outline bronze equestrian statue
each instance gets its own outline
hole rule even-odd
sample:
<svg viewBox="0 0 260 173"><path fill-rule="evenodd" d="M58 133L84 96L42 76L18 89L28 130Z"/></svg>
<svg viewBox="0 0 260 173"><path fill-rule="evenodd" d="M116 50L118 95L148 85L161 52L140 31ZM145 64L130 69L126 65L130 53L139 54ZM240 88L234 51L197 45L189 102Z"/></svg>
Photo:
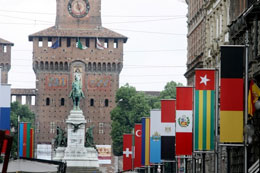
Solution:
<svg viewBox="0 0 260 173"><path fill-rule="evenodd" d="M81 98L85 98L84 94L82 90L82 86L79 74L76 74L75 77L75 79L73 83L72 84L72 89L69 95L69 98L72 98L73 102L73 110L80 110L79 104L80 106L80 100Z"/></svg>

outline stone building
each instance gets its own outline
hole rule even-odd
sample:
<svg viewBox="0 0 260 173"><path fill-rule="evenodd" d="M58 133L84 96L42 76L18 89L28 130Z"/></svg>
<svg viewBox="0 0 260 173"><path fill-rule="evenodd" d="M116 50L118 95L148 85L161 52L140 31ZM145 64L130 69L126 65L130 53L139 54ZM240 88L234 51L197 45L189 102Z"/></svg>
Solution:
<svg viewBox="0 0 260 173"><path fill-rule="evenodd" d="M8 73L11 68L11 47L15 45L14 44L1 38L0 39L0 66L2 71L0 80L1 79L0 83L2 83L7 84L8 82Z"/></svg>
<svg viewBox="0 0 260 173"><path fill-rule="evenodd" d="M51 144L53 139L56 134L56 127L59 126L63 129L67 129L65 121L70 111L73 107L69 95L74 77L76 73L80 75L81 80L85 97L80 103L80 107L83 111L87 124L87 128L94 126L94 142L98 145L111 145L112 141L110 135L111 127L110 112L115 106L115 95L119 85L119 75L123 67L123 44L127 42L127 37L103 27L101 20L101 0L82 0L78 1L72 0L57 0L56 22L54 26L28 36L29 40L33 42L33 67L36 77L36 99L35 103L36 119L36 130L35 138L36 144ZM80 43L84 49L75 46Z"/></svg>
<svg viewBox="0 0 260 173"><path fill-rule="evenodd" d="M248 30L249 35L248 39L249 43L249 79L253 79L260 87L260 65L259 61L260 53L259 32L260 34L259 25L260 2L256 0L211 0L203 1L200 12L204 13L205 23L204 35L198 34L194 37L191 37L192 17L194 13L194 3L196 8L200 7L199 1L186 0L188 7L188 27L189 31L188 36L188 54L187 71L185 75L188 81L188 84L192 84L194 72L194 68L190 67L193 61L200 65L196 67L211 68L220 68L220 45L245 45L246 33ZM235 173L244 172L244 147L219 147L219 172L233 172ZM260 132L259 125L260 113L258 110L254 116L247 123L253 125L254 129L253 140L248 146L248 169L260 158L259 146ZM206 156L206 172L214 172L214 155L213 157L208 154ZM201 40L205 40L205 45L202 51L200 51L202 56L196 56L193 43L199 44ZM201 155L197 155L196 168L197 172L200 172L202 167L201 162ZM198 18L200 15L199 11L194 18ZM191 165L189 165L189 171L191 171ZM198 22L199 20L194 20Z"/></svg>
<svg viewBox="0 0 260 173"><path fill-rule="evenodd" d="M205 52L206 36L205 37L206 29L206 15L204 6L204 0L186 0L186 1L188 5L188 15L187 13L188 22L187 20L188 25L188 29L187 40L188 44L187 61L187 70L185 74L184 74L187 79L187 84L190 85L193 83L195 73L194 72L194 68L199 68L203 66L203 61L205 56Z"/></svg>

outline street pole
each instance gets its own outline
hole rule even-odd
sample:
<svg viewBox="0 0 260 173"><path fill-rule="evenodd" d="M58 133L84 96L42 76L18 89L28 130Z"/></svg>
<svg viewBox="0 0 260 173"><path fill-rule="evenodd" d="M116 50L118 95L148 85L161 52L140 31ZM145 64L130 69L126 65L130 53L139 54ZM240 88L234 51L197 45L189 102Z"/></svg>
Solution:
<svg viewBox="0 0 260 173"><path fill-rule="evenodd" d="M218 152L219 154L218 149L218 125L219 121L218 123L219 107L218 99L219 97L219 71L217 68L215 74L216 74L215 81L216 90L215 105L215 173L218 173Z"/></svg>
<svg viewBox="0 0 260 173"><path fill-rule="evenodd" d="M245 47L246 47L245 52L246 56L245 54L245 100L244 107L245 105L244 116L244 129L247 125L248 115L248 62L249 56L248 58L249 54L248 56L249 49L249 45L248 30L246 30ZM244 131L244 172L247 173L247 132Z"/></svg>

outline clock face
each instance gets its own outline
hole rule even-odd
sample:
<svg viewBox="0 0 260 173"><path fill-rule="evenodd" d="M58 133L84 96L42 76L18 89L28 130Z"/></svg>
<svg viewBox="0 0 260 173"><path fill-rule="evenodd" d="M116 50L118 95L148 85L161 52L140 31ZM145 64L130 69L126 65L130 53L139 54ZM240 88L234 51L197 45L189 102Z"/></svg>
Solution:
<svg viewBox="0 0 260 173"><path fill-rule="evenodd" d="M88 0L69 0L68 6L68 10L71 16L78 18L80 18L84 17L89 13L90 7Z"/></svg>

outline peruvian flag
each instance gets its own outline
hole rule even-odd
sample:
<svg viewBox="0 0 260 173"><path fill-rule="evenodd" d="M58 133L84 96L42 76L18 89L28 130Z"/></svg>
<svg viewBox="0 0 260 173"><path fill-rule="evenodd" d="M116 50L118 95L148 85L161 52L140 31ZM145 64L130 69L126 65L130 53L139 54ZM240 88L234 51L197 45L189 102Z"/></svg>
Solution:
<svg viewBox="0 0 260 173"><path fill-rule="evenodd" d="M192 117L193 103L193 87L176 87L176 155L192 155L192 125L193 121Z"/></svg>
<svg viewBox="0 0 260 173"><path fill-rule="evenodd" d="M124 134L123 137L123 171L132 170L132 153L133 155L132 146L132 134Z"/></svg>
<svg viewBox="0 0 260 173"><path fill-rule="evenodd" d="M135 129L134 127L135 133L135 142L134 140L135 144L135 153L134 164L134 168L140 167L143 165L141 165L142 149L142 124L135 124Z"/></svg>

